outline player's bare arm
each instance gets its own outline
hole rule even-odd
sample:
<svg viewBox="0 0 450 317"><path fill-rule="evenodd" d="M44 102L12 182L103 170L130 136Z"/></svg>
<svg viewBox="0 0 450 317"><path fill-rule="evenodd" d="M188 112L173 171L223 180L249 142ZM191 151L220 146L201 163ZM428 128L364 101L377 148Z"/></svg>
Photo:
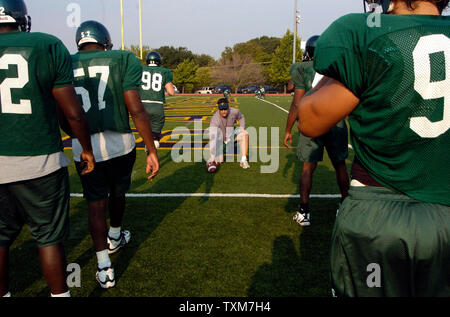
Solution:
<svg viewBox="0 0 450 317"><path fill-rule="evenodd" d="M326 76L323 76L321 80L313 87L313 90L318 90L320 89L327 84L328 81L333 80L333 79Z"/></svg>
<svg viewBox="0 0 450 317"><path fill-rule="evenodd" d="M307 92L303 89L295 89L294 92L294 96L291 103L290 109L288 115L286 126L284 139L284 143L285 147L289 148L292 143L292 135L291 131L294 124L298 119L298 111L297 106L302 98L305 94Z"/></svg>
<svg viewBox="0 0 450 317"><path fill-rule="evenodd" d="M351 91L338 81L331 79L326 82L322 88L311 95L303 97L300 102L298 112L299 121L298 126L300 132L306 136L311 137L317 137L327 132L338 122L343 119L354 110L359 103L359 99Z"/></svg>
<svg viewBox="0 0 450 317"><path fill-rule="evenodd" d="M172 82L170 82L165 85L165 89L166 95L171 96L173 96L175 94L175 90Z"/></svg>
<svg viewBox="0 0 450 317"><path fill-rule="evenodd" d="M151 129L151 124L145 109L142 104L139 94L138 90L129 90L124 93L124 100L131 117L149 152L147 159L146 174L151 173L148 179L151 180L158 174L159 170L159 160L157 155L157 151L153 141L153 137Z"/></svg>
<svg viewBox="0 0 450 317"><path fill-rule="evenodd" d="M78 139L83 149L83 150L80 156L80 161L85 162L85 166L82 172L82 176L94 170L95 160L93 155L91 141L89 131L89 124L85 113L79 102L74 89L72 85L60 88L54 88L52 91L53 96L57 102L59 107L70 126L70 129L74 137Z"/></svg>

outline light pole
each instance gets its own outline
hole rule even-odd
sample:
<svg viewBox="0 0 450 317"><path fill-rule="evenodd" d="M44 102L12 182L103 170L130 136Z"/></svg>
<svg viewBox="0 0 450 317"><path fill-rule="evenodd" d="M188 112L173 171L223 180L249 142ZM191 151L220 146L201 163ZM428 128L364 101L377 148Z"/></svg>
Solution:
<svg viewBox="0 0 450 317"><path fill-rule="evenodd" d="M142 9L141 0L139 0L139 23L140 41L140 58L142 61L143 57L143 47L142 30Z"/></svg>
<svg viewBox="0 0 450 317"><path fill-rule="evenodd" d="M121 26L122 42L122 50L124 50L124 20L123 4L123 0L120 0L121 12Z"/></svg>
<svg viewBox="0 0 450 317"><path fill-rule="evenodd" d="M297 62L296 61L296 50L297 32L297 27L300 21L300 12L301 11L297 10L297 0L295 0L294 9L294 30L293 49L293 63Z"/></svg>

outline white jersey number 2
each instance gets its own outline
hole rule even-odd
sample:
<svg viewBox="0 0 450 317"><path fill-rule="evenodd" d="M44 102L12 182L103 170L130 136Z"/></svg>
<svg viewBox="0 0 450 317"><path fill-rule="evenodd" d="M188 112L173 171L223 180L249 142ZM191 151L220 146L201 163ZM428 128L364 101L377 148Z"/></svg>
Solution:
<svg viewBox="0 0 450 317"><path fill-rule="evenodd" d="M413 52L415 80L414 85L415 90L419 93L424 100L443 98L444 105L443 110L443 119L432 123L427 117L412 117L410 120L410 128L416 133L423 138L435 138L445 133L450 127L450 38L442 34L435 34L421 37ZM443 52L445 57L445 79L441 81L431 82L431 71L430 54Z"/></svg>
<svg viewBox="0 0 450 317"><path fill-rule="evenodd" d="M18 77L14 78L7 78L3 80L0 84L1 108L1 113L20 114L31 114L32 112L31 101L27 99L20 99L18 104L13 103L11 93L11 89L20 89L24 87L29 81L28 69L28 64L24 57L18 54L4 54L0 59L0 69L8 70L10 65L16 65Z"/></svg>

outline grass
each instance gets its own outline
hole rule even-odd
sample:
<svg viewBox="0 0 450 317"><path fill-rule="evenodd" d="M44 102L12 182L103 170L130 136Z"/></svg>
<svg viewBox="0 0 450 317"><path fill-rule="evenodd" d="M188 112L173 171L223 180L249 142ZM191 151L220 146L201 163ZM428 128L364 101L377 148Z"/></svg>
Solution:
<svg viewBox="0 0 450 317"><path fill-rule="evenodd" d="M330 296L328 269L329 244L338 199L311 199L312 226L305 229L293 222L292 217L299 199L233 198L204 197L170 198L128 198L123 227L132 232L131 244L112 258L116 271L117 287L106 291L102 290L95 281L96 259L87 224L87 205L83 198L72 198L70 211L71 233L65 244L68 263L78 263L81 267L81 288L71 288L72 295L82 297L93 296L198 297L244 297L248 296L275 297ZM253 127L279 127L279 134L268 137L278 141L279 148L270 148L268 153L278 153L279 167L275 173L262 174L260 168L270 163L260 161L260 150L256 151L257 162L251 162L250 170L242 170L237 162L223 164L215 174L206 174L204 162L187 162L175 163L171 158L171 149L159 149L161 171L153 183L146 180L144 168L145 154L139 149L132 178L131 193L241 193L298 194L298 183L302 164L296 159L295 148L285 149L282 144L287 113L250 96L239 96L233 100L233 105L239 108L246 118L246 125ZM41 274L36 247L26 227L11 248L11 290L14 296L48 296L49 291ZM193 114L206 116L202 127L207 129L217 96L176 96L168 99L169 107L166 116L177 114L185 118ZM313 194L338 194L334 171L326 154L324 162L320 163L314 175ZM80 182L72 162L69 168L72 193L82 193ZM268 100L288 110L291 100L290 96L267 96ZM194 129L193 121L178 122L173 118L166 121L165 129L170 130L178 126ZM71 158L72 152L67 148L66 153ZM298 141L295 135L293 145Z"/></svg>

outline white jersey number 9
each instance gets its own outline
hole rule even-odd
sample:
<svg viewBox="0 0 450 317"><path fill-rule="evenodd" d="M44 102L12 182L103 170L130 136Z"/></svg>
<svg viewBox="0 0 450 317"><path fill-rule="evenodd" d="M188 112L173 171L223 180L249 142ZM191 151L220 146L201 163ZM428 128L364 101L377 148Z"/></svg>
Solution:
<svg viewBox="0 0 450 317"><path fill-rule="evenodd" d="M412 117L410 120L410 128L416 133L423 138L435 138L445 133L450 127L450 38L442 34L435 34L421 37L413 52L415 78L414 87L424 100L443 98L444 105L443 108L443 119L432 123L427 117ZM443 52L445 59L445 65L442 65L445 69L446 78L441 81L431 82L431 71L430 54Z"/></svg>

